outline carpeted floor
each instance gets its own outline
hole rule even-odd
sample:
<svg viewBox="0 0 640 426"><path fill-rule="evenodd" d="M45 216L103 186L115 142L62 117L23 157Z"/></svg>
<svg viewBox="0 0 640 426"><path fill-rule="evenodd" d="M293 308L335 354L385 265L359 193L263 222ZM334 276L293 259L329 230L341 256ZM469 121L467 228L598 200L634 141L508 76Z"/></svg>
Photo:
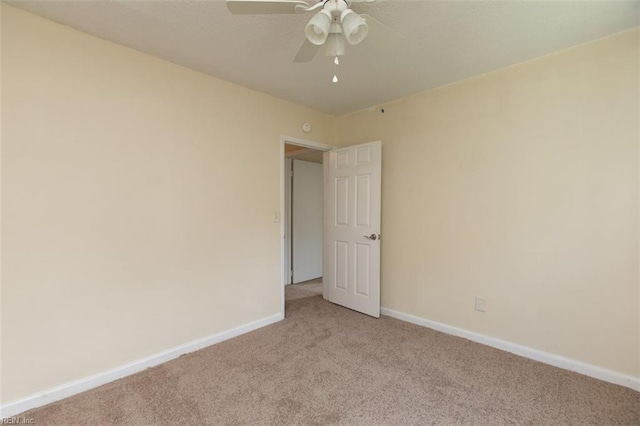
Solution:
<svg viewBox="0 0 640 426"><path fill-rule="evenodd" d="M320 295L287 301L287 319L276 324L179 358L173 361L65 400L22 414L38 424L83 425L127 424L132 425L168 424L200 425L337 424L379 425L470 424L479 425L522 424L568 424L581 425L640 424L640 393L546 365L468 341L386 317L374 319L324 301Z"/></svg>
<svg viewBox="0 0 640 426"><path fill-rule="evenodd" d="M316 279L297 284L287 285L285 288L285 296L286 300L293 300L320 295L323 293L323 289L322 278Z"/></svg>

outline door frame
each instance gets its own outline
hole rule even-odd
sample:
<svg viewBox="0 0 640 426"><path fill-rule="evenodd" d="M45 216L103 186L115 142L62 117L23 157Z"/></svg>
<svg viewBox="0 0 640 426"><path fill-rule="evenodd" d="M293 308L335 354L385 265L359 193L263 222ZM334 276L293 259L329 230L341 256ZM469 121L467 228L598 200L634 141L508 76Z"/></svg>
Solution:
<svg viewBox="0 0 640 426"><path fill-rule="evenodd" d="M280 247L280 261L281 277L280 281L281 295L281 307L280 312L283 319L285 315L285 287L287 270L286 270L285 223L284 217L285 207L285 144L295 145L326 152L334 148L334 146L312 141L285 135L281 135L280 146ZM326 226L323 225L323 233L326 233ZM323 181L325 176L323 163ZM323 262L323 270L324 268L324 260Z"/></svg>

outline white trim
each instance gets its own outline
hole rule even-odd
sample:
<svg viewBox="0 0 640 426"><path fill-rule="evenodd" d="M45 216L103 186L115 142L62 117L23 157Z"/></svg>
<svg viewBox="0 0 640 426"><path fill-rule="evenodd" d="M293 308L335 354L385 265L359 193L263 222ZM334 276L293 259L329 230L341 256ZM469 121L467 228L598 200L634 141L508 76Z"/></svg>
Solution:
<svg viewBox="0 0 640 426"><path fill-rule="evenodd" d="M77 394L97 387L177 358L184 354L196 351L255 330L277 322L283 319L282 315L278 313L250 323L178 346L91 376L60 385L34 394L25 398L7 403L0 407L0 419L14 416L28 410L42 406Z"/></svg>
<svg viewBox="0 0 640 426"><path fill-rule="evenodd" d="M455 336L465 338L472 341L489 346L560 368L578 373L611 383L627 387L640 392L640 377L635 377L599 367L579 361L517 344L463 329L422 318L409 314L382 307L381 314Z"/></svg>
<svg viewBox="0 0 640 426"><path fill-rule="evenodd" d="M286 250L284 237L285 233L285 222L283 213L285 210L285 196L284 192L285 178L285 144L291 144L322 151L328 151L334 148L334 146L293 137L285 135L281 135L280 146L280 223L280 236L281 246L280 255L281 277L281 314L284 319L285 311L285 294L286 276L289 272L286 267L285 263Z"/></svg>
<svg viewBox="0 0 640 426"><path fill-rule="evenodd" d="M328 207L327 196L329 189L329 169L330 153L326 150L323 154L323 209L323 284L323 299L328 300L329 294L327 272L329 271L328 262L329 251L328 242Z"/></svg>
<svg viewBox="0 0 640 426"><path fill-rule="evenodd" d="M293 265L292 264L292 232L291 227L292 205L292 187L293 159L285 157L285 168L284 172L285 176L284 181L284 195L285 201L284 206L284 210L280 215L283 221L283 236L285 248L285 253L283 258L284 266L284 284L287 285L292 284L293 279L292 274Z"/></svg>
<svg viewBox="0 0 640 426"><path fill-rule="evenodd" d="M302 139L285 135L281 135L281 142L283 146L286 143L290 144L304 147L314 149L321 151L327 151L335 148L334 146L312 141Z"/></svg>

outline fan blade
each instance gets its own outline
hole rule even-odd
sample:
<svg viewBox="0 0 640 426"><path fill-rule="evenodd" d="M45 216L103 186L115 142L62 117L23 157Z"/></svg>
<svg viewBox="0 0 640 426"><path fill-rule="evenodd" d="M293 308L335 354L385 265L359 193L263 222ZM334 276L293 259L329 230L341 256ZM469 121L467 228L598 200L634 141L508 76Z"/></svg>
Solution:
<svg viewBox="0 0 640 426"><path fill-rule="evenodd" d="M230 12L234 14L292 14L296 13L296 6L300 6L305 8L309 8L309 4L307 2L299 0L227 0L226 3Z"/></svg>
<svg viewBox="0 0 640 426"><path fill-rule="evenodd" d="M390 41L394 42L405 37L402 34L369 15L367 14L360 14L366 21L369 28L367 39L373 34L376 38L376 39L385 37L391 39Z"/></svg>
<svg viewBox="0 0 640 426"><path fill-rule="evenodd" d="M305 41L299 50L295 57L293 61L295 63L301 63L310 62L314 58L321 46L316 45L312 43L305 39Z"/></svg>
<svg viewBox="0 0 640 426"><path fill-rule="evenodd" d="M304 13L319 9L323 7L324 7L324 3L320 2L319 2L312 6L306 6L296 5L295 8L296 13Z"/></svg>

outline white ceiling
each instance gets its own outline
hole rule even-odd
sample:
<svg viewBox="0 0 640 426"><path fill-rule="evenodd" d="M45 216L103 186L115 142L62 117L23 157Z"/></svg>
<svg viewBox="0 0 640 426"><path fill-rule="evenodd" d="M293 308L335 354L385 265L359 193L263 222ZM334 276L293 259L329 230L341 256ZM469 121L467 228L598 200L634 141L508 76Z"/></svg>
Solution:
<svg viewBox="0 0 640 426"><path fill-rule="evenodd" d="M226 80L338 116L487 72L610 35L637 26L640 19L640 1L403 1L383 0L376 3L355 5L354 10L368 13L404 34L404 38L395 43L371 30L363 43L349 48L338 69L339 84L332 84L333 62L321 52L308 64L295 64L291 61L304 40L304 27L311 15L233 15L228 12L224 0L196 1L133 0L119 1L84 1L50 0L46 1L14 1L10 4L97 36Z"/></svg>

